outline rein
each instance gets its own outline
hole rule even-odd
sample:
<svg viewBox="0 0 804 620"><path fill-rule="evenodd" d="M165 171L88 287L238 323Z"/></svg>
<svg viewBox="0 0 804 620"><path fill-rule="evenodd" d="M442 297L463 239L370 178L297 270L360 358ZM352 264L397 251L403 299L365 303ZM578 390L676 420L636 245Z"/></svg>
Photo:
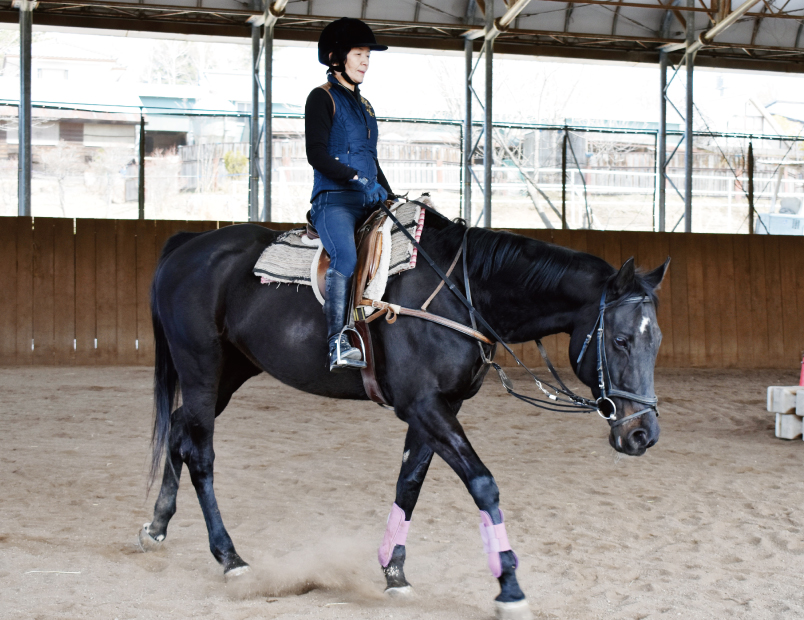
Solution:
<svg viewBox="0 0 804 620"><path fill-rule="evenodd" d="M633 303L651 301L647 296L629 298L622 302L605 303L605 288L602 296L598 318L585 341L578 359L579 364L597 328L598 336L598 375L601 397L595 401L573 393L562 381L550 360L540 340L536 340L537 347L560 388L541 380L526 366L477 311L473 305L467 267L467 241L469 229L464 234L462 245L465 297L452 281L439 267L384 203L378 203L381 208L394 223L408 238L416 249L451 291L469 311L472 330L462 326L458 331L476 337L484 365L492 366L497 372L503 386L509 394L529 404L548 411L562 412L573 409L581 409L588 412L596 411L614 427L621 425L652 410L658 414L656 397L645 397L612 388L603 344L605 310L616 303ZM533 379L538 388L551 402L546 404L538 398L517 393L503 369L487 356L480 340L490 341L470 333L472 331L478 334L477 327L479 322L491 335ZM617 408L609 396L622 397L647 405L645 409L621 419L616 420ZM440 216L432 207L421 202L405 198L406 202L411 202ZM444 318L443 324L454 329L457 324Z"/></svg>

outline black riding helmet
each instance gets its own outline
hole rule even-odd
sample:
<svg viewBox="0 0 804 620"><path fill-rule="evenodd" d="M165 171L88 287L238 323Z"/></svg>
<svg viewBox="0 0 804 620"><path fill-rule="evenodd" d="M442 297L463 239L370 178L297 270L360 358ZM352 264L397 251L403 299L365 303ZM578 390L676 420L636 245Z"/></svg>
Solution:
<svg viewBox="0 0 804 620"><path fill-rule="evenodd" d="M358 47L367 47L373 51L385 51L389 47L377 43L375 36L369 26L359 19L343 17L327 25L321 33L318 43L318 53L319 63L342 72L343 63L348 52L352 49ZM330 53L334 53L334 58L330 60Z"/></svg>

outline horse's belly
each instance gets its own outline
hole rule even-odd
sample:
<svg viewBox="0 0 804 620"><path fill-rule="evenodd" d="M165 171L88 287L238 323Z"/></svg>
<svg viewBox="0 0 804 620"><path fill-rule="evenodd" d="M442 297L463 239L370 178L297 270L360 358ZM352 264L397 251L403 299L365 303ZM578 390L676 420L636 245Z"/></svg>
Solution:
<svg viewBox="0 0 804 620"><path fill-rule="evenodd" d="M367 399L360 372L355 370L333 373L329 372L326 326L324 314L310 287L300 287L285 285L260 285L247 306L241 305L239 311L229 313L227 325L232 341L264 371L286 384L302 391L328 397L348 399Z"/></svg>

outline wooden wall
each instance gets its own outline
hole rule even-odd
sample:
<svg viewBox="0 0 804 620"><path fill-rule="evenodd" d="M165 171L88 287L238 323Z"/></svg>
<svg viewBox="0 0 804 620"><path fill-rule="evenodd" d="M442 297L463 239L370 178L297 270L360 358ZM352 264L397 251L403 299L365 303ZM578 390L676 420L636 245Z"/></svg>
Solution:
<svg viewBox="0 0 804 620"><path fill-rule="evenodd" d="M203 231L227 224L218 222L109 220L2 217L0 221L0 365L102 364L152 365L153 351L149 304L149 285L163 242L179 230ZM518 230L522 234L596 254L617 266L632 255L639 266L652 269L671 256L670 272L661 289L659 319L664 337L658 360L661 366L728 368L797 367L804 349L804 239L800 237L581 231ZM544 340L549 354L558 365L567 365L568 336L560 335ZM541 363L534 343L513 347L524 362L537 366ZM273 223L273 228L288 229L293 225Z"/></svg>

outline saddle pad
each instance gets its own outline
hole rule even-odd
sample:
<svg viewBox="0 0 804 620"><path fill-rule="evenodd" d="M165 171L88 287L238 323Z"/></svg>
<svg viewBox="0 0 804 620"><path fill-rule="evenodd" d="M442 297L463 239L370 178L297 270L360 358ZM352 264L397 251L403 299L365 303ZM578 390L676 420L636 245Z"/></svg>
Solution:
<svg viewBox="0 0 804 620"><path fill-rule="evenodd" d="M317 258L320 246L320 240L311 241L306 235L306 228L292 230L282 234L264 250L253 269L254 276L260 277L263 284L280 283L312 286L311 271L313 260ZM377 275L386 280L390 276L415 267L417 256L417 252L407 237L388 219L385 228L390 231L390 252L383 252L382 263ZM394 209L394 214L408 231L419 241L424 223L424 209L410 202L405 202ZM385 281L380 285L384 292ZM374 289L380 288L375 285Z"/></svg>
<svg viewBox="0 0 804 620"><path fill-rule="evenodd" d="M261 279L262 283L279 283L311 285L311 264L318 251L320 243L313 243L306 238L306 229L294 229L282 234L270 245L264 250L253 269L253 273Z"/></svg>

